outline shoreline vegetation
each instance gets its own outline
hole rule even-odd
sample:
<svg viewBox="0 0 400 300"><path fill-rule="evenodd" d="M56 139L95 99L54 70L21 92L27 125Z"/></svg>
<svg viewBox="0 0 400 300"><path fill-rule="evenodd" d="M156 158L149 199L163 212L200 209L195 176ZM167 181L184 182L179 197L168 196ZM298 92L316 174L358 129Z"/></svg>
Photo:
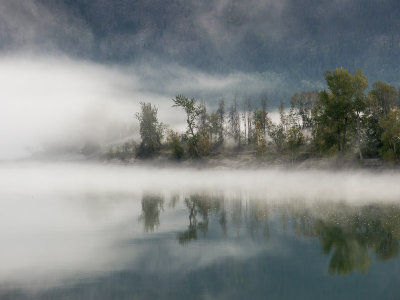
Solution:
<svg viewBox="0 0 400 300"><path fill-rule="evenodd" d="M324 73L327 89L320 91L307 91L296 93L290 98L290 108L285 108L282 102L279 107L279 122L272 121L269 114L267 94L263 94L257 99L248 97L240 100L236 96L230 104L221 99L213 111L203 103L194 98L178 95L171 102L172 109L181 110L185 115L186 130L182 132L174 131L158 120L158 108L150 103L140 102L141 110L135 114L140 126L140 141L129 140L119 144L110 145L99 154L97 146L86 145L81 151L82 155L94 156L105 161L129 163L173 163L179 161L187 165L206 165L227 167L244 166L259 167L263 166L344 167L396 167L400 160L400 90L389 84L380 81L374 82L368 91L369 83L359 68L353 73L341 68L332 71L328 70Z"/></svg>

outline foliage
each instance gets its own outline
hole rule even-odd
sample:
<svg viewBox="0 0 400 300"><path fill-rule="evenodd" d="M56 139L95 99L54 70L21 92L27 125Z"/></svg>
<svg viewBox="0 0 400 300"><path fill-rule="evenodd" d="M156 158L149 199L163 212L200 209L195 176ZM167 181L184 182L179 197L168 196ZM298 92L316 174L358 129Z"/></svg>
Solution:
<svg viewBox="0 0 400 300"><path fill-rule="evenodd" d="M381 151L385 159L390 160L398 160L400 157L400 109L389 112L387 119L381 119L380 124L384 130L382 134L382 138L383 146Z"/></svg>
<svg viewBox="0 0 400 300"><path fill-rule="evenodd" d="M265 118L263 123L263 118L261 120L257 118L255 118L255 139L254 144L257 157L258 156L264 156L267 151L267 147L265 135L264 130ZM263 117L262 110L260 114L255 113L255 115L260 115Z"/></svg>
<svg viewBox="0 0 400 300"><path fill-rule="evenodd" d="M352 134L356 131L359 118L363 108L362 103L365 101L364 92L368 85L367 81L361 70L357 70L353 75L346 70L341 68L333 71L325 71L325 79L329 90L320 91L317 103L313 108L312 116L315 121L314 134L314 140L321 150L325 151L331 149L334 144L337 148L338 152L344 152L348 147L348 143Z"/></svg>
<svg viewBox="0 0 400 300"><path fill-rule="evenodd" d="M141 112L136 114L136 117L139 121L140 125L140 129L141 143L137 154L140 156L149 156L159 151L161 147L161 142L163 135L163 124L158 122L157 114L158 110L156 107L151 105L151 103L147 103L141 102Z"/></svg>
<svg viewBox="0 0 400 300"><path fill-rule="evenodd" d="M305 139L300 127L301 126L291 126L287 131L287 141L288 147L291 151L292 161L296 160L295 159L295 154L297 154L298 149L305 143Z"/></svg>
<svg viewBox="0 0 400 300"><path fill-rule="evenodd" d="M295 93L291 98L291 108L295 114L299 115L301 119L301 125L303 129L310 129L313 125L313 121L311 112L318 98L318 92L314 91L310 92L305 92Z"/></svg>
<svg viewBox="0 0 400 300"><path fill-rule="evenodd" d="M372 99L375 103L375 107L377 108L377 112L380 117L386 117L394 107L396 103L397 97L397 93L395 87L391 85L385 83L381 81L378 81L373 84L373 88L369 93Z"/></svg>
<svg viewBox="0 0 400 300"><path fill-rule="evenodd" d="M282 102L280 108L280 122L272 122L267 111L267 99L266 94L261 95L258 108L253 106L253 99L244 96L239 104L237 95L225 113L225 100L220 100L215 112L209 112L205 103L200 103L194 98L179 95L172 99L174 107L179 107L185 112L186 130L183 135L169 130L166 142L174 158L181 159L187 153L189 157L198 158L223 149L225 144L234 143L238 151L254 149L256 156L265 156L269 150L287 158L290 153L292 162L298 157L301 150L305 150L303 157L314 155L323 155L330 156L340 154L341 158L359 156L361 161L364 157L373 158L380 157L395 161L399 159L398 107L400 103L400 94L394 86L380 81L374 83L370 92L365 94L369 83L359 68L353 74L344 68L325 71L326 90L318 91L305 91L294 94L291 98L289 110L285 110ZM157 119L157 108L149 103L141 103L141 112L136 115L140 123L141 143L139 147L126 144L111 148L107 154L107 158L116 158L127 160L135 154L143 156L151 155L161 150L164 127Z"/></svg>
<svg viewBox="0 0 400 300"><path fill-rule="evenodd" d="M177 159L181 159L184 155L184 148L182 145L182 139L180 135L176 132L172 130L169 130L167 138L168 145L170 150L172 151L173 157Z"/></svg>
<svg viewBox="0 0 400 300"><path fill-rule="evenodd" d="M189 154L193 157L200 157L201 155L198 146L199 139L198 128L199 117L204 113L204 108L202 105L198 104L196 99L194 98L189 99L189 98L182 95L178 95L172 100L174 103L173 107L180 107L184 110L186 114L186 118L187 128L185 140L186 140L188 146L188 150Z"/></svg>
<svg viewBox="0 0 400 300"><path fill-rule="evenodd" d="M118 159L123 161L127 161L135 157L137 145L136 144L133 140L124 143L120 145L113 146L111 145L108 150L105 156L106 156L107 159Z"/></svg>

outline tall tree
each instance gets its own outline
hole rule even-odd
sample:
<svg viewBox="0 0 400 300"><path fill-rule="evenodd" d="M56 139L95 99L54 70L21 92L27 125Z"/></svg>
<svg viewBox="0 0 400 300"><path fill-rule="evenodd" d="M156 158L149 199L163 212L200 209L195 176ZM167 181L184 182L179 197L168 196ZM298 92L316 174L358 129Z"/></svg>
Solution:
<svg viewBox="0 0 400 300"><path fill-rule="evenodd" d="M138 155L141 156L147 156L151 155L155 153L159 150L161 146L161 142L163 135L163 124L159 123L157 115L158 109L150 103L141 102L141 112L136 114L136 118L139 120L140 126L140 130L141 142Z"/></svg>
<svg viewBox="0 0 400 300"><path fill-rule="evenodd" d="M388 160L396 160L400 158L400 110L393 110L389 113L387 118L382 118L380 122L383 129L382 139L383 145L382 152L384 158Z"/></svg>
<svg viewBox="0 0 400 300"><path fill-rule="evenodd" d="M189 148L189 153L196 157L200 157L200 153L198 145L200 137L198 130L199 126L198 125L199 120L199 116L203 114L205 108L200 104L198 104L196 99L194 98L189 99L187 96L179 95L172 99L174 103L173 107L180 107L184 110L186 114L186 118L187 128L186 135Z"/></svg>
<svg viewBox="0 0 400 300"><path fill-rule="evenodd" d="M224 140L224 133L225 115L225 104L224 99L221 99L216 113L219 117L219 131L218 144L223 144Z"/></svg>
<svg viewBox="0 0 400 300"><path fill-rule="evenodd" d="M301 124L303 129L310 129L312 126L312 116L311 112L318 98L318 92L314 91L309 92L305 92L295 93L291 98L291 110L293 110L295 114L299 115L301 119Z"/></svg>
<svg viewBox="0 0 400 300"><path fill-rule="evenodd" d="M237 103L236 96L234 100L234 101L230 108L229 112L228 121L230 129L230 135L231 135L235 142L237 142L240 147L241 145L241 135L240 122L240 118L239 113L237 107Z"/></svg>
<svg viewBox="0 0 400 300"><path fill-rule="evenodd" d="M378 150L383 146L382 137L384 130L382 127L382 121L388 118L389 112L397 106L396 102L398 97L396 89L392 86L381 81L377 81L372 86L372 90L368 93L365 110L362 118L365 131L364 130L365 139L363 147L363 151L369 156L374 156L378 155ZM386 150L382 150L381 152Z"/></svg>
<svg viewBox="0 0 400 300"><path fill-rule="evenodd" d="M362 107L361 102L365 100L364 91L368 85L367 81L361 70L357 70L354 75L342 68L332 71L329 70L325 72L325 79L328 87L328 91L324 90L319 95L318 101L313 110L313 116L317 124L317 128L314 132L314 138L325 148L330 148L335 145L338 152L344 152L347 148L349 136L353 129L357 128L356 121L360 116Z"/></svg>
<svg viewBox="0 0 400 300"><path fill-rule="evenodd" d="M262 115L261 123L263 132L264 137L266 135L267 119L267 109L268 99L266 91L265 93L263 93L260 100Z"/></svg>

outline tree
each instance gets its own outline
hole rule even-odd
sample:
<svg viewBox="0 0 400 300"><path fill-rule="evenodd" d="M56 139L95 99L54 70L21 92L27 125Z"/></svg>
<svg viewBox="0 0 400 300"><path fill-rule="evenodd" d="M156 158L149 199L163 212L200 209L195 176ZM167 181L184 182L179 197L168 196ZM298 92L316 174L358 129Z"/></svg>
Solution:
<svg viewBox="0 0 400 300"><path fill-rule="evenodd" d="M400 158L400 109L391 111L386 119L385 118L381 119L380 124L384 130L382 136L383 146L381 150L384 158L388 160L396 160Z"/></svg>
<svg viewBox="0 0 400 300"><path fill-rule="evenodd" d="M301 130L300 126L293 126L288 129L286 134L288 146L291 152L292 159L292 163L293 163L295 159L295 155L300 147L304 144L304 136Z"/></svg>
<svg viewBox="0 0 400 300"><path fill-rule="evenodd" d="M229 132L235 142L237 142L240 147L241 145L241 135L240 122L240 118L239 113L237 109L237 103L236 96L233 103L231 106L228 114Z"/></svg>
<svg viewBox="0 0 400 300"><path fill-rule="evenodd" d="M180 135L176 132L172 130L171 129L168 133L168 135L167 139L168 145L175 159L180 159L183 157L184 153L184 148L183 148Z"/></svg>
<svg viewBox="0 0 400 300"><path fill-rule="evenodd" d="M318 98L318 92L314 91L310 92L305 92L295 93L291 98L291 110L301 118L301 125L303 129L310 129L312 126L312 116L311 112Z"/></svg>
<svg viewBox="0 0 400 300"><path fill-rule="evenodd" d="M357 125L362 111L365 100L364 91L368 85L367 81L361 70L358 70L353 74L342 68L331 71L325 71L325 79L328 87L328 91L325 90L319 93L318 100L313 110L313 117L316 123L316 128L314 128L314 139L318 145L327 150L331 150L334 145L338 152L344 152L347 148L349 137L355 128L359 134Z"/></svg>
<svg viewBox="0 0 400 300"><path fill-rule="evenodd" d="M157 115L158 109L150 103L141 102L141 112L136 114L136 117L139 121L140 125L140 129L141 143L139 147L138 156L149 156L159 151L161 147L161 142L163 135L163 124L158 122L158 118Z"/></svg>
<svg viewBox="0 0 400 300"><path fill-rule="evenodd" d="M359 155L360 160L364 159L363 158L361 144L362 135L361 128L361 123L362 117L365 111L367 102L366 97L364 91L368 86L368 82L366 78L362 73L361 69L357 69L353 76L353 90L354 94L353 99L353 108L355 115L357 138L357 148Z"/></svg>
<svg viewBox="0 0 400 300"><path fill-rule="evenodd" d="M381 81L376 81L378 82L373 83L373 88L370 93L371 98L375 101L379 110L380 117L387 117L391 110L395 107L397 98L397 93L395 87Z"/></svg>
<svg viewBox="0 0 400 300"><path fill-rule="evenodd" d="M253 141L253 136L254 134L252 126L253 123L252 118L253 113L252 106L252 100L249 96L247 99L246 97L247 115L247 143L250 145Z"/></svg>
<svg viewBox="0 0 400 300"><path fill-rule="evenodd" d="M378 156L378 149L382 148L383 145L382 140L382 135L384 131L381 125L382 123L382 119L386 119L391 110L397 106L396 103L398 95L395 88L388 84L378 81L373 84L373 89L368 94L366 98L366 105L363 114L364 139L363 152L370 156ZM385 150L381 149L385 152L389 149Z"/></svg>
<svg viewBox="0 0 400 300"><path fill-rule="evenodd" d="M224 132L225 114L225 103L223 98L219 103L219 106L216 113L218 115L219 119L219 131L218 144L223 144L224 140Z"/></svg>
<svg viewBox="0 0 400 300"><path fill-rule="evenodd" d="M188 145L188 149L190 154L195 157L200 157L201 155L198 145L200 137L198 132L198 128L199 116L203 113L204 109L202 105L198 104L196 99L194 98L189 99L187 96L179 95L172 99L174 103L173 107L181 107L185 111L186 115L187 130L186 133L186 140Z"/></svg>
<svg viewBox="0 0 400 300"><path fill-rule="evenodd" d="M209 117L209 128L210 142L213 143L213 137L216 136L217 138L216 144L221 144L223 141L223 136L220 131L224 130L221 128L221 122L220 115L217 113L212 113Z"/></svg>
<svg viewBox="0 0 400 300"><path fill-rule="evenodd" d="M260 109L254 112L254 125L255 129L254 144L257 156L261 156L265 154L267 149L265 136L264 129L265 125L266 127L266 115L265 115L263 110Z"/></svg>
<svg viewBox="0 0 400 300"><path fill-rule="evenodd" d="M267 106L268 100L267 93L263 93L260 100L262 114L261 119L261 123L263 131L263 135L265 136L266 132L267 122Z"/></svg>

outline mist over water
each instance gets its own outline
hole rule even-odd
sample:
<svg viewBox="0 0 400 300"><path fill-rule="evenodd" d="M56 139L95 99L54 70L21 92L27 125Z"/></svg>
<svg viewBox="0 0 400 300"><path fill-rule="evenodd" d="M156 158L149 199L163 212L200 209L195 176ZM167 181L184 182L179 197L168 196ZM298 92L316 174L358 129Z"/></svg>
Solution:
<svg viewBox="0 0 400 300"><path fill-rule="evenodd" d="M17 295L15 299L36 295L40 299L52 294L55 299L69 294L79 286L79 295L84 295L97 286L106 282L110 292L120 284L127 284L119 275L139 277L141 283L130 285L128 294L120 293L121 300L130 295L142 295L143 289L155 275L162 284L183 284L189 274L196 274L233 260L238 264L254 261L261 256L271 263L275 261L291 261L297 247L310 247L320 259L303 258L323 273L342 274L375 271L374 255L364 258L358 263L338 267L328 254L322 255L319 249L325 245L324 235L334 226L348 235L353 255L363 253L362 247L372 247L350 234L359 222L368 228L374 224L389 224L379 230L386 232L397 232L398 204L400 197L399 174L395 172L341 171L269 169L235 170L109 165L105 164L21 162L0 164L0 236L2 243L0 254L0 295ZM395 259L397 266L397 247L381 255L386 259ZM176 275L172 281L168 278L172 271ZM160 287L157 291L162 295L167 291ZM393 238L398 246L397 233L393 233ZM194 298L205 298L203 291ZM108 298L97 293L98 299ZM291 270L300 274L303 270Z"/></svg>
<svg viewBox="0 0 400 300"><path fill-rule="evenodd" d="M47 194L65 192L70 193L121 192L142 194L147 191L155 191L172 193L179 192L198 192L204 190L214 190L228 195L232 193L245 193L253 196L259 196L268 200L287 199L305 199L309 201L330 200L363 203L380 199L384 201L396 201L400 198L399 173L395 171L357 170L322 170L312 169L308 170L276 168L256 169L197 169L175 166L177 167L136 166L89 163L57 163L22 162L18 163L2 163L0 170L0 175L2 179L2 193L13 194L31 195L42 192Z"/></svg>
<svg viewBox="0 0 400 300"><path fill-rule="evenodd" d="M185 113L178 107L172 107L172 97L184 95L206 105L210 115L224 99L226 122L233 102L237 103L248 138L253 124L259 137L256 115L262 97L269 100L265 108L272 122L281 122L278 106L287 109L293 92L320 91L327 87L323 79L325 70L342 67L351 71L362 68L371 84L379 79L399 87L400 57L399 0L318 0L282 0L148 1L108 0L92 1L0 0L0 299L19 300L96 299L314 299L397 299L400 282L400 174L398 169L301 169L312 165L312 159L295 164L294 145L291 150L293 164L290 168L266 166L266 160L257 167L258 159L249 154L251 142L236 159L227 136L224 149L207 157L205 164L185 159L175 166L164 153L150 162L140 159L123 164L112 159L115 148L140 142L139 123L134 114L141 110L141 102L151 103L157 110L158 121L181 134L186 130ZM217 129L221 132L233 123L233 118ZM280 163L271 146L271 162ZM376 163L366 155L365 166ZM108 156L108 163L100 162L102 156Z"/></svg>

